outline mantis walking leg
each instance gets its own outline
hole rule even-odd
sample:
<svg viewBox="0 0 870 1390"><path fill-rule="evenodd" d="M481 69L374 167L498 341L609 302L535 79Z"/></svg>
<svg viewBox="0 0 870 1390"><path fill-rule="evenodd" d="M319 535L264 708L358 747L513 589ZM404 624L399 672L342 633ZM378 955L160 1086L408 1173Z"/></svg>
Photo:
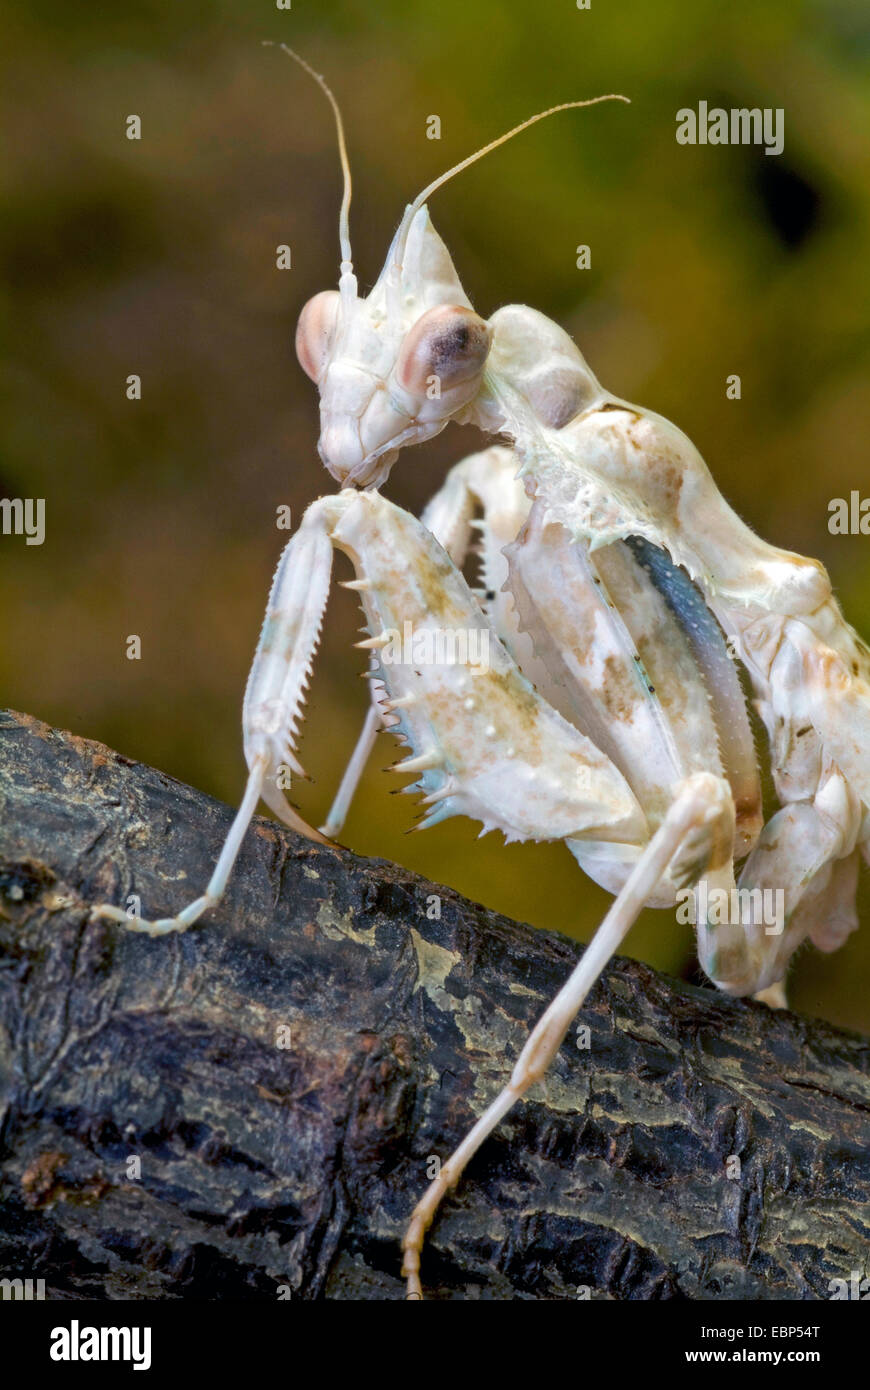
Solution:
<svg viewBox="0 0 870 1390"><path fill-rule="evenodd" d="M373 704L368 709L362 730L342 778L326 820L320 828L322 834L333 840L340 833L349 812L352 801L376 741L377 734L381 727L381 720L377 707Z"/></svg>
<svg viewBox="0 0 870 1390"><path fill-rule="evenodd" d="M710 828L717 819L730 817L733 836L733 806L726 784L711 776L697 773L681 786L667 814L604 919L571 976L539 1020L515 1064L510 1081L490 1105L434 1179L413 1212L403 1243L404 1256L403 1271L407 1280L408 1297L421 1299L420 1256L425 1235L444 1196L454 1187L475 1152L532 1084L546 1074L576 1013L674 859L701 828Z"/></svg>

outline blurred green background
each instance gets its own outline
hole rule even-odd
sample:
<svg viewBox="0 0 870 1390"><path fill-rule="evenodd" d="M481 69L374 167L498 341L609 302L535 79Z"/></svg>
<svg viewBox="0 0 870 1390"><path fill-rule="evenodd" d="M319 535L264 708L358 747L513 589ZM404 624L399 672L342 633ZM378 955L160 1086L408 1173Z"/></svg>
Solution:
<svg viewBox="0 0 870 1390"><path fill-rule="evenodd" d="M437 194L430 209L475 306L486 315L503 302L529 302L566 326L608 388L674 419L701 448L729 501L765 537L825 562L850 620L870 636L870 539L829 535L827 501L869 487L870 315L867 268L870 185L870 8L850 0L596 0L584 11L573 0L294 2L289 12L266 0L126 0L122 6L43 4L7 11L1 85L5 146L0 239L6 348L0 496L46 498L47 539L41 548L7 537L0 544L3 702L113 746L233 803L244 785L238 712L274 566L287 535L275 529L276 507L289 503L297 519L311 499L334 486L316 459L317 393L296 364L291 339L302 302L337 281L340 180L331 113L314 83L260 39L287 39L329 78L345 110L355 184L350 226L362 288L374 281L404 204L437 173L533 111L568 99L621 90L634 104L560 115L502 149ZM514 917L588 937L609 901L560 846L505 846L459 820L408 838L411 799L387 796L395 744L383 737L343 836L356 851L393 858ZM351 594L334 592L301 753L316 782L298 790L303 815L322 820L365 711L360 654L349 650L359 619ZM794 1006L856 1028L870 1028L870 901L863 885L863 928L832 958L807 947L792 969ZM698 103L785 108L785 150L676 145L676 110ZM456 460L480 445L475 432L453 428L399 462L387 490L394 500L418 510ZM665 913L647 913L628 939L628 953L697 981L691 934ZM125 399L127 374L142 375L142 401ZM292 271L275 269L277 244L291 244ZM742 376L742 400L726 401L725 377ZM577 244L592 246L592 270L575 268ZM125 139L125 117L142 117L142 140ZM142 660L126 660L126 637L141 635ZM425 139L428 115L441 116L441 142Z"/></svg>

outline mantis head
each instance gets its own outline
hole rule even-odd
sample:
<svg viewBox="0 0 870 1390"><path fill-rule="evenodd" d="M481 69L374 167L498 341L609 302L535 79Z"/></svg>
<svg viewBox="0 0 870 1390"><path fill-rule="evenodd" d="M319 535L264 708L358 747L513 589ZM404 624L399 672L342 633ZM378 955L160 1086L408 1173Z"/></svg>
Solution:
<svg viewBox="0 0 870 1390"><path fill-rule="evenodd" d="M445 246L430 222L426 200L444 182L528 126L558 111L613 99L609 96L565 103L537 114L479 150L431 183L406 209L378 280L368 297L360 297L352 266L348 218L351 184L342 119L337 103L325 80L285 44L279 45L319 83L330 101L335 116L345 188L339 222L341 254L339 289L319 292L303 306L296 330L296 349L300 364L319 389L321 425L318 453L329 472L342 486L380 487L404 446L421 442L440 432L451 419L472 419L474 402L480 393L493 340L493 327L473 310Z"/></svg>
<svg viewBox="0 0 870 1390"><path fill-rule="evenodd" d="M385 479L402 446L429 439L466 408L479 391L491 340L490 326L474 312L456 274L446 247L431 225L426 206L406 213L376 284L367 298L336 290L321 291L305 304L298 322L295 347L302 367L319 387L321 423L319 455L332 476L343 485L377 486Z"/></svg>

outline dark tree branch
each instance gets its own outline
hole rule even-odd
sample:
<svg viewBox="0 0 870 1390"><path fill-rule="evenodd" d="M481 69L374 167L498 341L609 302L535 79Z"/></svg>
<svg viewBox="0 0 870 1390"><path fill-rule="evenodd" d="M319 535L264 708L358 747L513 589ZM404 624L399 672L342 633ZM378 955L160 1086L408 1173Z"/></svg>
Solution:
<svg viewBox="0 0 870 1390"><path fill-rule="evenodd" d="M503 1081L531 1026L579 956L577 944L506 920L387 863L322 849L263 819L248 836L224 906L186 935L154 940L88 919L89 904L139 894L145 916L174 911L203 888L231 817L229 809L143 765L19 714L0 716L0 1125L0 1274L44 1277L52 1296L274 1298L283 1284L297 1297L401 1299L398 1242L433 1155L444 1159ZM424 1259L424 1282L435 1297L575 1299L579 1285L614 1298L827 1298L830 1278L864 1268L870 1239L870 1043L832 1028L675 982L631 961L616 961L577 1020L589 1028L588 1051L571 1031L551 1075L486 1144L435 1225ZM441 920L426 918L427 898L439 893Z"/></svg>

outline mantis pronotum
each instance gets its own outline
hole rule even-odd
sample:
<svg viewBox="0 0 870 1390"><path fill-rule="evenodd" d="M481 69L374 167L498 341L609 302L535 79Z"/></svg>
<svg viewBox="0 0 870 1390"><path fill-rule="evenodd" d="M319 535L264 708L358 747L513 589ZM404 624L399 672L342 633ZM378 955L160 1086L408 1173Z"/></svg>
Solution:
<svg viewBox="0 0 870 1390"><path fill-rule="evenodd" d="M350 175L340 111L325 81L288 49L325 90L334 110L344 179L339 289L318 293L302 310L297 331L298 359L321 393L320 457L342 490L312 503L280 560L244 702L244 744L250 775L243 800L206 892L173 917L147 922L105 905L94 912L153 935L186 930L219 900L259 799L297 831L322 839L285 801L286 767L298 773L296 733L328 593L333 547L350 556L369 634L372 708L324 830L338 833L378 726L390 728L412 751L397 769L412 776L427 810L423 826L462 813L514 839L559 840L616 899L574 972L531 1034L505 1086L441 1170L412 1213L403 1248L409 1297L421 1297L420 1258L426 1229L478 1146L552 1061L577 1010L644 905L666 906L693 890L700 963L720 990L783 1004L782 981L792 952L806 939L829 952L854 928L858 859L870 840L870 778L864 749L870 744L870 652L843 619L822 566L759 540L730 509L690 440L666 420L605 391L566 332L532 308L507 305L486 321L475 313L428 215L427 201L439 186L497 145L556 111L618 98L571 102L538 114L435 180L406 209L379 278L368 297L359 297L349 238ZM508 439L457 464L418 520L380 495L401 450L431 437L454 419ZM409 624L416 634L448 629L487 637L487 664L443 654L409 663L390 658L392 635ZM763 825L759 772L733 651L744 664L770 741L771 770L782 809ZM736 861L749 909L721 920L708 909L712 891L734 892ZM461 571L475 525L479 530L484 589L471 590ZM785 908L773 931L757 905L765 890L780 893Z"/></svg>

